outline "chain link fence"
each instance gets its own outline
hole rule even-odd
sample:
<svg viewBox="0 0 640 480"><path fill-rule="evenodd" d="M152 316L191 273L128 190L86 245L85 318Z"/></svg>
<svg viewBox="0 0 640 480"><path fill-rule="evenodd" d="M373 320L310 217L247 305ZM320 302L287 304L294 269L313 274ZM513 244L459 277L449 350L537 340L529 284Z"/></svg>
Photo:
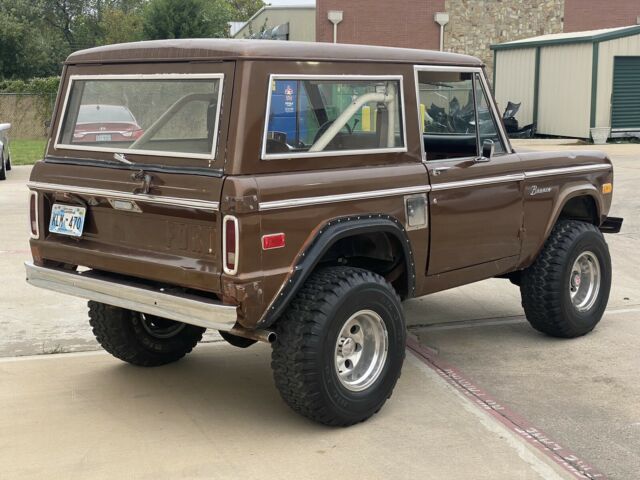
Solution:
<svg viewBox="0 0 640 480"><path fill-rule="evenodd" d="M0 93L0 123L11 123L11 129L10 134L12 139L30 139L28 140L46 139L56 95L29 94Z"/></svg>

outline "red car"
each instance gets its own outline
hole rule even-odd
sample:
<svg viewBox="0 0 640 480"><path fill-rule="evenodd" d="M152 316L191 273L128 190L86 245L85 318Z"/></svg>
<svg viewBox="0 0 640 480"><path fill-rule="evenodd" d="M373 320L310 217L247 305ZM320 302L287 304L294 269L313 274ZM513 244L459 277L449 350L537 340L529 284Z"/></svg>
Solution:
<svg viewBox="0 0 640 480"><path fill-rule="evenodd" d="M76 124L74 131L74 143L111 142L121 142L134 141L142 135L144 131L138 124L132 113L127 107L119 105L86 104L80 107Z"/></svg>

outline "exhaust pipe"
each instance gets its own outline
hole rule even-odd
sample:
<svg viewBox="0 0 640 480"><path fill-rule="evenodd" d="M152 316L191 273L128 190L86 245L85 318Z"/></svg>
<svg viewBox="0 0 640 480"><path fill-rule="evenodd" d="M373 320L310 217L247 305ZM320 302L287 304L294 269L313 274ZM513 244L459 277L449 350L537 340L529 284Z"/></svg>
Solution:
<svg viewBox="0 0 640 480"><path fill-rule="evenodd" d="M252 340L268 343L272 343L276 341L277 335L275 331L271 330L259 329L255 330L251 330L240 327L235 327L227 332L234 335Z"/></svg>

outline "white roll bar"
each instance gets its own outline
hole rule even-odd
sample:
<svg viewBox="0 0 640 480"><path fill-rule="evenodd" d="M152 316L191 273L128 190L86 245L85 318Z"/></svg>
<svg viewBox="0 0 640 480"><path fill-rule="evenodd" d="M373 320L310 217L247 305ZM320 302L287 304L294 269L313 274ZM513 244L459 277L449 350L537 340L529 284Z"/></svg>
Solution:
<svg viewBox="0 0 640 480"><path fill-rule="evenodd" d="M360 96L347 107L333 122L322 136L309 148L308 152L321 152L334 139L337 134L347 123L364 105L370 102L376 102L385 103L389 111L388 131L387 138L388 146L393 146L395 131L395 117L394 113L397 96L395 86L390 81L387 85L387 93L370 92Z"/></svg>

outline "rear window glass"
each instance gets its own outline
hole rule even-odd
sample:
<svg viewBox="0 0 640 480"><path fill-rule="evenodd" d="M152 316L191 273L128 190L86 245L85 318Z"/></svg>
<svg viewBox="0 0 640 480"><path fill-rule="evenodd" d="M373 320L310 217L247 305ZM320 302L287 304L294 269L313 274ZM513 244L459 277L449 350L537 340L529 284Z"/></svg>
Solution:
<svg viewBox="0 0 640 480"><path fill-rule="evenodd" d="M221 96L222 74L204 75L72 76L56 147L84 150L104 151L211 159L215 153Z"/></svg>
<svg viewBox="0 0 640 480"><path fill-rule="evenodd" d="M276 78L271 79L271 90L264 142L263 158L282 158L296 156L315 156L374 152L380 150L405 151L403 104L400 78L395 77L327 79L317 78Z"/></svg>

